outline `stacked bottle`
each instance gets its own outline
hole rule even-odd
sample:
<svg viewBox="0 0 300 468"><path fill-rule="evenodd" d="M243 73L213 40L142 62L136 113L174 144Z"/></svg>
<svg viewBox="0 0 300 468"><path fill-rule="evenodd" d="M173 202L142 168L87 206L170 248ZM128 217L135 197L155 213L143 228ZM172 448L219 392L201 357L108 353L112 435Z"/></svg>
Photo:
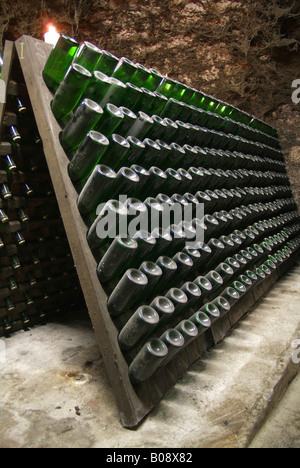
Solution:
<svg viewBox="0 0 300 468"><path fill-rule="evenodd" d="M119 343L128 361L130 378L135 385L149 379L157 369L167 365L175 355L200 336L219 318L226 313L249 291L267 278L298 251L300 224L276 130L241 110L123 57L119 60L105 51L98 53L98 62L94 69L84 67L81 47L81 61L74 60L54 95L52 109L62 125L61 142L70 160L69 174L78 192L78 209L87 226L87 240L97 263L97 275L108 296L107 309L119 330Z"/></svg>

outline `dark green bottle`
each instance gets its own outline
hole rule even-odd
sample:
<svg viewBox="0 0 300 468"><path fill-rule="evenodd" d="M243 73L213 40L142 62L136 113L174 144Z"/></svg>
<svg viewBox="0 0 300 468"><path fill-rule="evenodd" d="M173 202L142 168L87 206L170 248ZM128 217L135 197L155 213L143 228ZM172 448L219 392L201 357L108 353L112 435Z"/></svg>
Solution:
<svg viewBox="0 0 300 468"><path fill-rule="evenodd" d="M88 98L96 102L100 105L101 102L108 91L111 84L109 77L101 72L96 71L92 73L92 77L86 89L82 95L82 99Z"/></svg>
<svg viewBox="0 0 300 468"><path fill-rule="evenodd" d="M87 240L90 247L93 250L108 242L112 239L121 234L126 234L123 232L119 233L123 228L123 227L127 229L127 218L128 212L124 204L116 200L109 200L104 206L90 228L87 234Z"/></svg>
<svg viewBox="0 0 300 468"><path fill-rule="evenodd" d="M69 115L76 106L89 83L92 76L89 71L77 64L72 64L68 70L63 80L60 84L55 94L51 105L54 116L57 120L61 121Z"/></svg>
<svg viewBox="0 0 300 468"><path fill-rule="evenodd" d="M82 215L86 215L90 213L95 213L97 208L100 203L107 202L111 198L110 193L111 195L113 183L116 178L116 174L114 170L109 167L102 165L97 165L86 182L78 198L77 205L79 210Z"/></svg>
<svg viewBox="0 0 300 468"><path fill-rule="evenodd" d="M136 269L129 269L123 276L111 294L108 299L107 306L109 312L112 317L118 316L127 310L131 307L136 303L138 298L142 292L148 284L148 280L146 275L142 272Z"/></svg>
<svg viewBox="0 0 300 468"><path fill-rule="evenodd" d="M121 331L118 338L119 343L121 350L128 350L133 348L140 340L151 332L158 324L160 319L158 313L152 308L148 306L140 306L137 310L128 321Z"/></svg>
<svg viewBox="0 0 300 468"><path fill-rule="evenodd" d="M110 85L105 95L100 103L101 107L103 107L104 108L106 104L110 103L115 105L116 106L120 106L124 104L123 95L125 94L126 90L126 85L119 80L116 79L112 77L109 80Z"/></svg>
<svg viewBox="0 0 300 468"><path fill-rule="evenodd" d="M205 333L205 331L211 327L211 321L207 314L206 314L202 311L200 310L197 312L189 318L190 321L195 324L198 330L198 335Z"/></svg>
<svg viewBox="0 0 300 468"><path fill-rule="evenodd" d="M97 268L97 274L99 279L103 284L117 277L118 275L123 274L127 267L128 263L130 263L136 252L138 247L136 240L128 236L124 237L117 236L112 243L101 260Z"/></svg>
<svg viewBox="0 0 300 468"><path fill-rule="evenodd" d="M130 136L126 138L130 145L130 150L126 158L126 165L128 166L131 164L136 165L137 161L139 161L140 156L144 150L146 148L145 147L144 143L137 138L132 136ZM143 174L148 176L150 175L148 174Z"/></svg>
<svg viewBox="0 0 300 468"><path fill-rule="evenodd" d="M148 112L149 110L152 106L152 102L156 99L156 95L151 91L150 91L146 88L142 87L141 89L143 93L140 97L135 106L134 110L137 111L141 111Z"/></svg>
<svg viewBox="0 0 300 468"><path fill-rule="evenodd" d="M151 74L150 70L141 64L137 63L136 65L137 69L134 74L129 81L136 86L143 88L147 81L151 76Z"/></svg>
<svg viewBox="0 0 300 468"><path fill-rule="evenodd" d="M103 115L96 126L95 125L95 130L103 134L108 138L110 138L112 134L116 133L118 128L122 123L124 119L124 115L122 111L118 107L111 103L107 103L103 109Z"/></svg>
<svg viewBox="0 0 300 468"><path fill-rule="evenodd" d="M149 108L149 113L152 115L158 115L162 116L163 110L165 107L168 101L168 98L161 94L156 91L154 91L155 97L155 99L151 101Z"/></svg>
<svg viewBox="0 0 300 468"><path fill-rule="evenodd" d="M151 74L146 81L144 85L144 87L150 90L151 91L155 92L159 86L163 78L163 77L159 72L154 69L151 69L149 70Z"/></svg>
<svg viewBox="0 0 300 468"><path fill-rule="evenodd" d="M221 316L229 312L231 308L229 301L222 296L220 296L218 297L212 301L212 304L215 305L220 312Z"/></svg>
<svg viewBox="0 0 300 468"><path fill-rule="evenodd" d="M102 55L102 52L98 47L91 43L87 41L85 41L80 47L77 52L74 58L73 63L76 63L82 66L88 70L92 73L96 68L97 64L99 60Z"/></svg>
<svg viewBox="0 0 300 468"><path fill-rule="evenodd" d="M129 136L137 138L142 141L146 136L150 129L154 124L154 122L152 118L147 114L141 111L137 113L137 118L135 121L133 125L129 130L128 132L128 136Z"/></svg>
<svg viewBox="0 0 300 468"><path fill-rule="evenodd" d="M173 120L175 121L180 118L179 117L182 111L182 106L184 105L177 100L178 99L170 98L167 103L163 110L162 115L162 116Z"/></svg>
<svg viewBox="0 0 300 468"><path fill-rule="evenodd" d="M7 184L2 184L1 187L0 192L1 190L1 197L5 200L11 199L12 198L12 194L10 190L10 189Z"/></svg>
<svg viewBox="0 0 300 468"><path fill-rule="evenodd" d="M126 161L126 156L130 150L130 145L127 139L117 134L113 134L109 140L109 145L106 150L101 156L100 161L99 159L100 164L105 165L117 171L124 165L123 162L124 158Z"/></svg>
<svg viewBox="0 0 300 468"><path fill-rule="evenodd" d="M112 76L113 73L119 62L119 60L116 56L109 52L105 50L102 50L102 54L97 64L96 69L96 70L101 72L107 75L108 76Z"/></svg>
<svg viewBox="0 0 300 468"><path fill-rule="evenodd" d="M161 268L155 263L151 261L146 260L140 265L139 270L143 272L146 276L148 280L148 284L142 294L142 299L143 301L147 301L152 295L153 298L153 292L155 289L157 285L162 279L162 275L163 273Z"/></svg>
<svg viewBox="0 0 300 468"><path fill-rule="evenodd" d="M64 129L60 134L60 141L64 149L68 152L73 152L83 141L89 131L93 130L96 125L99 121L103 114L103 110L96 102L89 99L84 99L77 108L74 113L72 119L68 123Z"/></svg>
<svg viewBox="0 0 300 468"><path fill-rule="evenodd" d="M5 161L6 169L7 171L13 173L17 171L17 166L12 157L9 154L4 157Z"/></svg>
<svg viewBox="0 0 300 468"><path fill-rule="evenodd" d="M172 96L172 93L176 85L176 82L173 80L165 76L162 80L156 91L164 95L169 98L173 97Z"/></svg>
<svg viewBox="0 0 300 468"><path fill-rule="evenodd" d="M137 68L136 64L127 58L126 57L122 57L119 61L119 62L114 71L112 76L126 84L126 83L130 81L132 77L137 70Z"/></svg>
<svg viewBox="0 0 300 468"><path fill-rule="evenodd" d="M162 280L162 284L160 286L160 291L168 289L167 288L170 283L176 276L177 269L177 265L175 261L169 257L164 255L162 255L157 259L156 263L159 265L163 272ZM157 287L156 290L158 289Z"/></svg>
<svg viewBox="0 0 300 468"><path fill-rule="evenodd" d="M205 304L200 310L202 312L206 314L210 319L211 323L215 322L221 315L219 308L217 307L215 303L210 302L210 303Z"/></svg>
<svg viewBox="0 0 300 468"><path fill-rule="evenodd" d="M187 306L188 304L188 298L184 291L178 288L172 288L166 293L165 297L171 301L173 303L174 307L174 311L172 315L175 316L180 315Z"/></svg>
<svg viewBox="0 0 300 468"><path fill-rule="evenodd" d="M132 110L133 111L135 111L136 107L136 105L141 96L142 96L143 92L140 88L131 83L126 83L126 89L122 97L122 106L124 106Z"/></svg>
<svg viewBox="0 0 300 468"><path fill-rule="evenodd" d="M63 79L77 52L79 47L79 43L74 39L62 33L56 45L52 50L48 58L45 66L43 72L43 78L46 84L51 90L56 91L59 85Z"/></svg>
<svg viewBox="0 0 300 468"><path fill-rule="evenodd" d="M122 122L118 128L118 134L119 134L124 137L128 137L129 135L130 130L136 121L137 120L137 116L134 112L129 109L125 107L121 106L119 109L123 112L124 116L124 118Z"/></svg>
<svg viewBox="0 0 300 468"><path fill-rule="evenodd" d="M161 363L159 367L163 367L167 365L181 349L183 349L185 342L183 335L177 330L175 329L170 329L166 331L165 331L161 337L160 338L161 341L165 343L168 349L168 354L164 360Z"/></svg>
<svg viewBox="0 0 300 468"><path fill-rule="evenodd" d="M93 130L88 133L82 144L81 144L73 158L70 163L68 167L69 174L71 179L76 182L77 181L87 178L91 173L100 160L101 156L106 150L109 144L109 140L105 136L98 132Z"/></svg>
<svg viewBox="0 0 300 468"><path fill-rule="evenodd" d="M192 322L189 320L182 320L175 328L175 330L179 331L182 335L184 338L184 347L185 347L190 343L197 338L199 334L197 326Z"/></svg>
<svg viewBox="0 0 300 468"><path fill-rule="evenodd" d="M153 339L145 344L141 350L131 363L129 367L129 377L132 383L136 385L148 380L155 372L159 366L163 361L166 357L168 353L168 349L165 343L158 339Z"/></svg>

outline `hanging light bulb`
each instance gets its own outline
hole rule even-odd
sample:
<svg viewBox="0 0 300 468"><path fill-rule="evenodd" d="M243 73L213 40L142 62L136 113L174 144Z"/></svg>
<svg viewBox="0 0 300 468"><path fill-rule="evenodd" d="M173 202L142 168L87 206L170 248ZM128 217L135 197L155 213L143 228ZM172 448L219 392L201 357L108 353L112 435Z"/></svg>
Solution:
<svg viewBox="0 0 300 468"><path fill-rule="evenodd" d="M56 44L60 36L60 35L56 30L55 26L53 24L49 23L47 27L48 27L48 31L44 34L44 41L49 44L50 44L54 47Z"/></svg>

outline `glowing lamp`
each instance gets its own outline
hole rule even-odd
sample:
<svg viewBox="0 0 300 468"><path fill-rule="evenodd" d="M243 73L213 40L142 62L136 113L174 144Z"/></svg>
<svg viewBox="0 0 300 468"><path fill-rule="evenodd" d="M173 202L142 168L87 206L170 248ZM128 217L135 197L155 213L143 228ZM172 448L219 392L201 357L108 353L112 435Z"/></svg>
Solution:
<svg viewBox="0 0 300 468"><path fill-rule="evenodd" d="M56 29L52 24L48 25L48 30L44 35L44 41L49 44L50 44L54 47L56 44L60 36L60 35L56 30Z"/></svg>

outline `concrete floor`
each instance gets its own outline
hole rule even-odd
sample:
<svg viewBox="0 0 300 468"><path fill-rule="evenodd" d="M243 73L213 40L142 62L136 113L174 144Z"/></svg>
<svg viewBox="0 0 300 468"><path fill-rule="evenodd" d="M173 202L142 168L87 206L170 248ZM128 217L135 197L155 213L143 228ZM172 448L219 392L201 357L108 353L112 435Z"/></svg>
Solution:
<svg viewBox="0 0 300 468"><path fill-rule="evenodd" d="M119 421L118 412L95 337L86 312L25 331L18 332L8 339L0 339L0 448L203 448L277 447L300 448L300 376L295 377L300 366L291 360L294 352L293 342L300 338L300 267L296 267L275 285L272 290L262 301L232 332L226 339L195 364L136 431L124 430Z"/></svg>

